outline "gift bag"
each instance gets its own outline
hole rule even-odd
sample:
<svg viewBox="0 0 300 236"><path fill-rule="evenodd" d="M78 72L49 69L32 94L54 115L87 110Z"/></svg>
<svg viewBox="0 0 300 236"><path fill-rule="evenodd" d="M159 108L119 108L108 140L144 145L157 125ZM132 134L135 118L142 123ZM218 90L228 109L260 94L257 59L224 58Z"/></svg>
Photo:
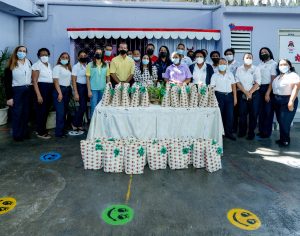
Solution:
<svg viewBox="0 0 300 236"><path fill-rule="evenodd" d="M130 97L129 95L131 90L130 89L130 85L129 83L125 83L123 84L122 95L121 106L125 107L129 107L130 105Z"/></svg>
<svg viewBox="0 0 300 236"><path fill-rule="evenodd" d="M221 147L213 140L208 140L204 142L206 142L205 155L205 162L206 170L209 172L214 172L222 168L221 160L221 156L223 151Z"/></svg>
<svg viewBox="0 0 300 236"><path fill-rule="evenodd" d="M108 172L117 173L123 172L124 168L124 146L121 141L113 139L107 139L105 142L105 156L103 159L104 172Z"/></svg>
<svg viewBox="0 0 300 236"><path fill-rule="evenodd" d="M193 152L193 166L196 168L204 168L205 166L205 162L206 148L206 144L207 144L204 140L200 139L198 139L194 141Z"/></svg>
<svg viewBox="0 0 300 236"><path fill-rule="evenodd" d="M162 107L169 107L170 105L170 85L168 82L166 85L166 88L162 90L162 97L163 95L162 102Z"/></svg>
<svg viewBox="0 0 300 236"><path fill-rule="evenodd" d="M121 105L121 101L122 91L123 88L121 84L118 84L115 86L114 93L112 100L112 104L111 105L115 107L119 106Z"/></svg>
<svg viewBox="0 0 300 236"><path fill-rule="evenodd" d="M136 141L131 143L127 142L125 145L125 160L124 158L125 172L127 174L142 174L144 171L144 167L146 163L146 147L144 142L138 141Z"/></svg>
<svg viewBox="0 0 300 236"><path fill-rule="evenodd" d="M198 106L199 98L198 90L197 85L193 85L192 87L191 85L191 90L189 103L189 107L196 107Z"/></svg>
<svg viewBox="0 0 300 236"><path fill-rule="evenodd" d="M95 140L83 140L80 142L82 158L84 166L84 169L92 169L96 170L97 169L101 169L102 167L103 158L105 157L104 143L102 139L97 139Z"/></svg>
<svg viewBox="0 0 300 236"><path fill-rule="evenodd" d="M148 107L150 104L148 91L146 86L141 86L140 89L141 98L141 102L140 103L142 107Z"/></svg>
<svg viewBox="0 0 300 236"><path fill-rule="evenodd" d="M171 103L170 101L172 107L179 107L180 103L179 102L179 95L180 91L178 87L179 86L177 86L173 84L171 86L171 95L170 99Z"/></svg>
<svg viewBox="0 0 300 236"><path fill-rule="evenodd" d="M188 106L188 97L187 88L189 91L189 88L184 82L180 89L180 107L182 107L187 108Z"/></svg>
<svg viewBox="0 0 300 236"><path fill-rule="evenodd" d="M112 98L112 96L114 93L114 91L110 82L109 81L106 85L102 100L102 106L109 106L111 102Z"/></svg>
<svg viewBox="0 0 300 236"><path fill-rule="evenodd" d="M199 87L199 106L202 107L207 107L208 105L208 93L207 86L203 86Z"/></svg>
<svg viewBox="0 0 300 236"><path fill-rule="evenodd" d="M140 94L139 89L139 85L135 84L134 84L131 89L131 107L135 107L139 106L139 98Z"/></svg>
<svg viewBox="0 0 300 236"><path fill-rule="evenodd" d="M154 140L150 140L147 144L147 159L149 167L151 170L166 169L167 165L168 153L168 146L166 141L162 140L152 139Z"/></svg>
<svg viewBox="0 0 300 236"><path fill-rule="evenodd" d="M209 87L208 92L208 107L218 107L218 102L215 95L215 89L213 87Z"/></svg>
<svg viewBox="0 0 300 236"><path fill-rule="evenodd" d="M188 168L188 164L190 163L190 146L185 142L181 140L177 139L174 139L170 141L169 149L168 162L170 169L181 169Z"/></svg>

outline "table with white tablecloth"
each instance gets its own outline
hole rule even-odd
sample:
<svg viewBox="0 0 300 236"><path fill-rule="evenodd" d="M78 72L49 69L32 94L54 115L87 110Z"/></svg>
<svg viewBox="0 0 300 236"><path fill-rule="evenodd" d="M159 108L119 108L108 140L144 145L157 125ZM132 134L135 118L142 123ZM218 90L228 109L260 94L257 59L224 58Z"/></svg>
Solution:
<svg viewBox="0 0 300 236"><path fill-rule="evenodd" d="M108 137L121 138L134 137L140 139L159 138L157 139L168 138L193 138L214 139L222 146L223 125L219 108L212 107L180 108L166 107L162 107L158 105L151 105L148 107L121 107L103 106L99 103L94 112L90 125L87 139L91 139L101 137Z"/></svg>

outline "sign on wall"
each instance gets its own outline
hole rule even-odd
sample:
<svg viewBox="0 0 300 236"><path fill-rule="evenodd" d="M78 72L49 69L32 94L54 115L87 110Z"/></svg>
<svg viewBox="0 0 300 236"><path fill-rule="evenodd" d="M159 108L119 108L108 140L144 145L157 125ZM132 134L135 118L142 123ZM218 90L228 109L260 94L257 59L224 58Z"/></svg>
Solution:
<svg viewBox="0 0 300 236"><path fill-rule="evenodd" d="M296 64L295 67L296 65L299 69L300 65L297 65L298 64L300 64L300 29L285 29L279 31L279 58L286 58L290 60L292 64Z"/></svg>

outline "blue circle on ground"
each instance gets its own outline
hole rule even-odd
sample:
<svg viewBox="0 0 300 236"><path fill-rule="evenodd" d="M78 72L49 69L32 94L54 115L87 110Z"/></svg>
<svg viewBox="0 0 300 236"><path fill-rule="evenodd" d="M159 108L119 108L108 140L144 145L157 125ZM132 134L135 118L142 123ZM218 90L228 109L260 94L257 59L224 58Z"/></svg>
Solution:
<svg viewBox="0 0 300 236"><path fill-rule="evenodd" d="M47 152L49 153L45 153L40 156L40 160L44 162L52 162L57 160L61 158L61 155L59 153L53 152Z"/></svg>

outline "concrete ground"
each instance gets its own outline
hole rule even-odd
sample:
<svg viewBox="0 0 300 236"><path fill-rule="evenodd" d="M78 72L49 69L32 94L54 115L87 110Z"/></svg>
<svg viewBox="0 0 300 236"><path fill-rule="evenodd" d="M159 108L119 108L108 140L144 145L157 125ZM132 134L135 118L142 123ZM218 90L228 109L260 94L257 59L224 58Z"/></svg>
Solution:
<svg viewBox="0 0 300 236"><path fill-rule="evenodd" d="M101 218L101 212L108 206L112 204L124 204L128 187L130 176L125 174L110 174L99 171L84 170L80 154L79 141L85 137L69 137L65 139L53 139L46 141L34 138L20 143L13 142L6 127L0 127L0 198L6 196L14 197L17 201L17 206L11 211L0 216L0 236L13 235L56 235L89 236L96 235L105 236L109 235L140 236L226 235L231 236L255 235L262 236L287 236L300 235L300 124L293 126L291 146L287 148L279 148L274 142L278 137L278 131L274 132L272 139L263 141L240 139L236 142L224 140L224 155L222 159L223 169L211 174L202 169L170 170L150 171L147 166L144 175L134 175L132 179L131 192L128 205L134 209L135 215L131 222L122 226L112 226L105 223ZM227 212L233 208L243 208L251 211L259 217L262 225L259 229L252 231L247 231L237 228L228 221ZM39 158L40 154L49 151L59 152L62 156L60 160L50 163L41 162Z"/></svg>

